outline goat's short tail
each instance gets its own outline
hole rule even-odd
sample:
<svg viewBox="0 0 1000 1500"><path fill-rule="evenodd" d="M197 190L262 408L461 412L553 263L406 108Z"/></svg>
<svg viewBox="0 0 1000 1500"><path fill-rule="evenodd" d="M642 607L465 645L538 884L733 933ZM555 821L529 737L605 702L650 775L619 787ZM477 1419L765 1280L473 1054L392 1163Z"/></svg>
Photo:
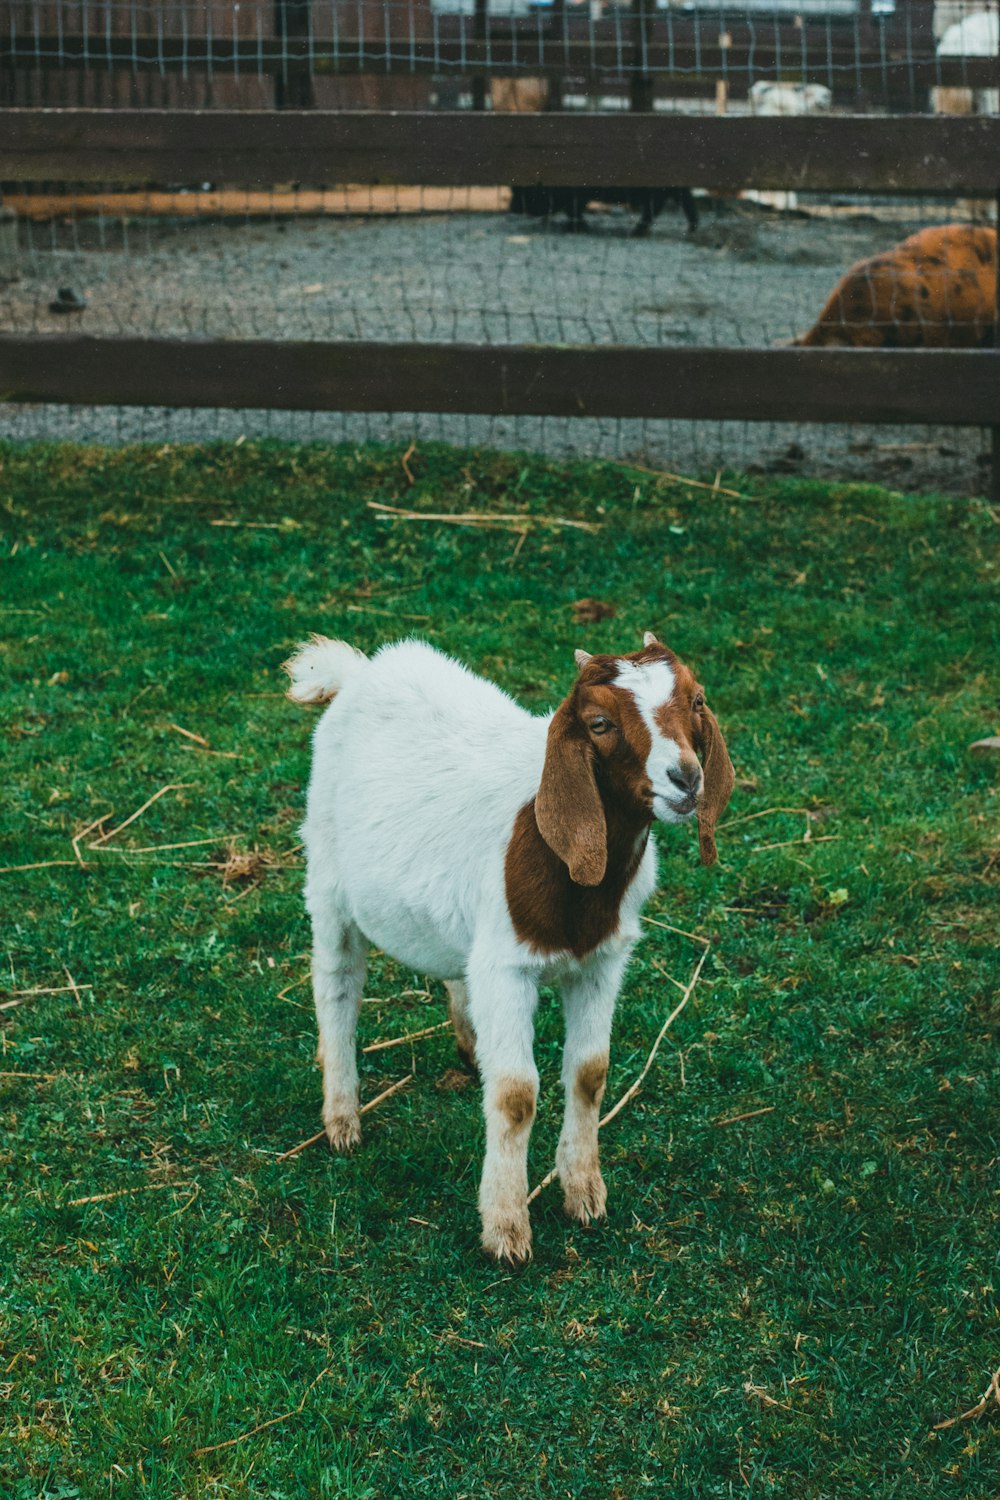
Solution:
<svg viewBox="0 0 1000 1500"><path fill-rule="evenodd" d="M333 699L351 677L365 666L369 658L346 642L313 634L308 644L304 644L283 665L290 679L288 697L298 704L324 703Z"/></svg>

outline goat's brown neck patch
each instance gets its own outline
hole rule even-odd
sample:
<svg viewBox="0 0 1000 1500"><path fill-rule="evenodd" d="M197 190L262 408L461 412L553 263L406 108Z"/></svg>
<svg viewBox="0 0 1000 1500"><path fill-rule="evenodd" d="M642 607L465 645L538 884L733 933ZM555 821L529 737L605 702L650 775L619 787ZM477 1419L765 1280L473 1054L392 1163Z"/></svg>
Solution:
<svg viewBox="0 0 1000 1500"><path fill-rule="evenodd" d="M604 877L598 885L586 887L573 883L566 865L543 840L535 820L534 799L519 810L506 854L505 881L507 903L517 938L542 955L568 951L578 958L594 950L617 931L622 900L637 871L645 849L651 814L641 809L625 809L615 798L604 802L607 825L607 864Z"/></svg>

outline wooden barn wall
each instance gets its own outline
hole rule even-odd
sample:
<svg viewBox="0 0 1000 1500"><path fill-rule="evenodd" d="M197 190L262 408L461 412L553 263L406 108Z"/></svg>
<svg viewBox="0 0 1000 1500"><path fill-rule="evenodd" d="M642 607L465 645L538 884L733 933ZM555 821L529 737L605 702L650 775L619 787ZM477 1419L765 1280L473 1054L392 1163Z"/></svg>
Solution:
<svg viewBox="0 0 1000 1500"><path fill-rule="evenodd" d="M199 65L161 71L146 61L134 67L102 63L35 66L21 59L14 69L0 61L3 103L20 107L203 109L263 109L277 105L275 78L249 67L241 71L208 70ZM8 0L0 9L3 18L0 39L15 29L21 39L75 34L92 37L98 51L105 37L155 36L174 39L211 37L223 44L231 39L274 44L282 33L279 0L240 0L240 4L198 3L176 0L158 4L74 4L48 0ZM388 28L383 0L362 0L358 3L297 4L293 0L285 9L289 34L295 34L296 24L308 14L314 40L321 46L337 36L346 42L364 36L399 55L398 70L348 78L325 77L312 79L312 103L321 109L420 108L428 105L432 84L427 77L407 76L404 50L411 39L430 39L434 32L429 0L392 0Z"/></svg>
<svg viewBox="0 0 1000 1500"><path fill-rule="evenodd" d="M407 53L413 43L433 48L435 34L452 42L475 35L474 18L433 12L429 0L196 0L5 0L0 8L0 102L15 106L186 109L260 109L280 106L328 109L427 109L437 80L426 67L410 72ZM363 36L371 59L368 71L337 77L325 69L311 79L307 62L293 63L285 79L259 72L252 60L238 70L208 69L202 64L161 69L154 61L101 61L57 63L60 35L92 37L97 55L105 38L154 37L266 44L273 53L283 34L300 38L311 34L320 52L336 39L348 48ZM839 60L857 48L876 58L884 42L904 60L913 50L933 57L934 0L899 0L895 17L879 26L866 13L855 22L809 24L802 33L784 23L781 29L793 71L797 38L809 37L822 54L826 37L835 41ZM566 25L577 40L622 44L627 67L632 60L634 16L629 6L609 8L596 20L587 5L566 5ZM775 41L774 19L758 13L749 27L739 20L740 4L735 3L725 19L734 44L729 55L734 78L753 67L754 47ZM660 11L651 20L651 39L718 41L720 18ZM843 89L856 91L855 107L868 104L862 77L838 60ZM548 26L558 36L559 14L517 22L523 36ZM23 52L14 68L4 59L3 42L16 31ZM30 38L49 39L46 66L31 65ZM490 28L491 37L510 37L511 22L501 17ZM438 76L457 85L464 75L451 62ZM878 103L878 69L870 78L870 99ZM524 72L530 73L530 45L525 52ZM620 74L612 88L621 90Z"/></svg>

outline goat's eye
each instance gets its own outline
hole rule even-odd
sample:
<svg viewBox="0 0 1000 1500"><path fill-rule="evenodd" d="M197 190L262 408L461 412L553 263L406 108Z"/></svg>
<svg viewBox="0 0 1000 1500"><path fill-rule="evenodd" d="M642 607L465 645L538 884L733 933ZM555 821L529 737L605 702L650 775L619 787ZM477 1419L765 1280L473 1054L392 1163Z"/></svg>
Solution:
<svg viewBox="0 0 1000 1500"><path fill-rule="evenodd" d="M599 735L606 733L614 729L614 725L610 720L603 716L599 716L589 722L589 727L592 733Z"/></svg>
<svg viewBox="0 0 1000 1500"><path fill-rule="evenodd" d="M704 708L705 702L704 694L702 692L698 692L695 696L693 702L693 708L695 711L699 711Z"/></svg>

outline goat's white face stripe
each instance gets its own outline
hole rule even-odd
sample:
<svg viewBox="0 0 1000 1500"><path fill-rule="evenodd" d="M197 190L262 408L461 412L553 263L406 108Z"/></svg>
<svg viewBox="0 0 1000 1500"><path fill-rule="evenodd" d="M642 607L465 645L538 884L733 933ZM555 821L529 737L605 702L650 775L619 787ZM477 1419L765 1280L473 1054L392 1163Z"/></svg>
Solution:
<svg viewBox="0 0 1000 1500"><path fill-rule="evenodd" d="M675 675L668 662L656 661L640 665L626 660L618 660L617 682L631 692L653 742L654 755L659 741L673 746L673 741L666 740L655 721L654 714L656 709L668 705L672 698L675 686Z"/></svg>
<svg viewBox="0 0 1000 1500"><path fill-rule="evenodd" d="M654 711L669 704L673 696L676 682L675 675L670 665L660 660L641 664L619 659L616 683L631 692L639 712L650 734L651 748L647 763L647 771L653 790L654 815L662 821L677 821L678 816L674 809L678 796L677 788L670 781L668 772L679 769L681 762L681 746L673 739L665 735L656 723Z"/></svg>

